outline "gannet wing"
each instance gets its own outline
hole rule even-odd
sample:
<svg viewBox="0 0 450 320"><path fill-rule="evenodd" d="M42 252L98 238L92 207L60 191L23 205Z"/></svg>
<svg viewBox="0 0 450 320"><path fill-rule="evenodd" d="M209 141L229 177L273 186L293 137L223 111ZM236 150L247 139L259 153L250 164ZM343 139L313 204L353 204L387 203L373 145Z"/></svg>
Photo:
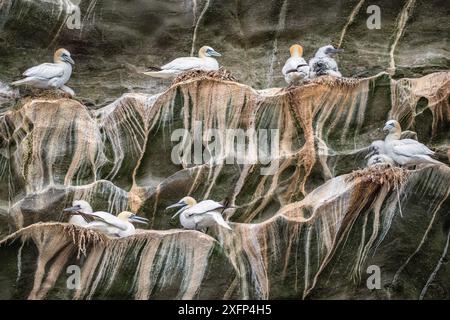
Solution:
<svg viewBox="0 0 450 320"><path fill-rule="evenodd" d="M64 70L62 66L58 64L50 63L44 63L26 70L23 74L24 76L29 77L36 77L45 79L49 79L57 77L61 77L64 73Z"/></svg>
<svg viewBox="0 0 450 320"><path fill-rule="evenodd" d="M187 216L198 215L196 214L201 214L219 209L221 209L225 207L221 204L215 201L211 200L206 200L200 202L192 207L184 211L184 212Z"/></svg>
<svg viewBox="0 0 450 320"><path fill-rule="evenodd" d="M203 67L202 61L200 58L192 57L181 57L183 58L178 58L161 67L162 70L180 70L184 71L194 69L199 69Z"/></svg>
<svg viewBox="0 0 450 320"><path fill-rule="evenodd" d="M305 66L307 65L306 61L302 58L298 57L290 57L286 62L282 70L282 74L285 75L291 72L297 72L297 69L301 66Z"/></svg>
<svg viewBox="0 0 450 320"><path fill-rule="evenodd" d="M94 216L95 221L102 222L111 226L114 227L118 228L122 230L126 230L127 229L127 225L126 223L115 216L107 212L97 211L99 212L94 212L88 215Z"/></svg>
<svg viewBox="0 0 450 320"><path fill-rule="evenodd" d="M435 153L427 147L421 143L415 140L411 139L404 139L402 140L398 140L393 147L393 151L398 154L403 156L412 157L418 155L432 155Z"/></svg>
<svg viewBox="0 0 450 320"><path fill-rule="evenodd" d="M210 212L209 215L211 215L217 224L229 230L233 230L232 229L226 222L223 218L221 214L217 212Z"/></svg>

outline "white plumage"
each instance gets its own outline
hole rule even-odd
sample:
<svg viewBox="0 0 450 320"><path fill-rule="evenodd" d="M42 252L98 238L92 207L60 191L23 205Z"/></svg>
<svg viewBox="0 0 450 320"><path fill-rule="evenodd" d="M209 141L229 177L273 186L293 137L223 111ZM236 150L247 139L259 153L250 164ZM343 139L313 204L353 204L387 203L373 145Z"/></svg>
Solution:
<svg viewBox="0 0 450 320"><path fill-rule="evenodd" d="M198 230L202 230L215 225L219 225L224 228L231 230L231 227L227 224L218 210L224 209L223 205L212 200L207 200L197 203L196 200L191 197L185 197L175 204L168 207L166 209L181 207L181 209L171 218L174 218L178 215L180 215L180 223L185 229Z"/></svg>
<svg viewBox="0 0 450 320"><path fill-rule="evenodd" d="M291 46L290 51L291 56L286 62L282 70L282 74L283 74L286 82L290 85L297 85L301 84L309 79L310 67L302 56L303 52L303 48L298 44Z"/></svg>
<svg viewBox="0 0 450 320"><path fill-rule="evenodd" d="M104 233L109 236L114 237L127 237L135 234L136 230L132 222L147 224L148 223L148 219L136 216L135 214L127 211L121 212L117 217L110 213L101 211L93 212L91 207L87 202L78 200L79 201L74 201L74 206L63 211L70 212L74 215L68 222L88 229L92 229ZM85 212L90 210L92 212Z"/></svg>
<svg viewBox="0 0 450 320"><path fill-rule="evenodd" d="M341 49L337 49L330 45L322 47L316 52L315 56L311 59L309 63L310 71L310 78L314 78L319 76L328 75L336 77L342 77L342 74L339 72L337 63L333 58L334 55L338 53L344 51Z"/></svg>
<svg viewBox="0 0 450 320"><path fill-rule="evenodd" d="M442 163L430 157L435 153L433 151L418 141L411 139L400 139L402 133L400 124L395 120L389 120L383 129L387 134L384 143L384 153L391 158L397 163L403 166L408 166L424 164L442 164Z"/></svg>
<svg viewBox="0 0 450 320"><path fill-rule="evenodd" d="M65 49L58 49L54 55L54 63L44 63L26 70L23 74L26 78L12 83L12 85L18 86L21 85L25 85L37 88L46 89L59 89L73 96L75 95L74 91L65 85L70 79L72 72L72 64L74 64L69 52Z"/></svg>
<svg viewBox="0 0 450 320"><path fill-rule="evenodd" d="M212 48L208 46L203 46L199 51L199 57L184 57L178 58L159 68L157 67L151 67L149 71L143 73L152 77L168 79L174 78L180 74L189 71L194 70L211 71L219 69L219 65L217 61L214 57L218 57L222 55L217 52Z"/></svg>

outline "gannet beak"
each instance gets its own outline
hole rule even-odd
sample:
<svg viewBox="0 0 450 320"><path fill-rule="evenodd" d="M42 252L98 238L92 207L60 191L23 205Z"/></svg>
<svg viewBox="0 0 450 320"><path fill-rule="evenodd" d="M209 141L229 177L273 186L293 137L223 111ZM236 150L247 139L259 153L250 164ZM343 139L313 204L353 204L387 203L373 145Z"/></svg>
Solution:
<svg viewBox="0 0 450 320"><path fill-rule="evenodd" d="M75 206L71 207L63 209L63 212L76 212L81 210L81 207L79 206Z"/></svg>
<svg viewBox="0 0 450 320"><path fill-rule="evenodd" d="M336 54L343 52L344 52L344 49L338 48L337 49L333 49L332 48L331 53Z"/></svg>
<svg viewBox="0 0 450 320"><path fill-rule="evenodd" d="M219 57L223 56L222 55L216 51L211 51L209 52L210 56Z"/></svg>
<svg viewBox="0 0 450 320"><path fill-rule="evenodd" d="M131 220L133 222L147 225L149 224L149 220L146 218L134 215L135 216L130 217L129 220Z"/></svg>
<svg viewBox="0 0 450 320"><path fill-rule="evenodd" d="M184 206L174 214L171 218L172 219L173 219L179 215L179 214L185 210L185 206Z"/></svg>
<svg viewBox="0 0 450 320"><path fill-rule="evenodd" d="M65 61L66 61L71 64L74 65L75 65L75 63L73 59L71 57L67 56L66 58L65 56Z"/></svg>
<svg viewBox="0 0 450 320"><path fill-rule="evenodd" d="M383 132L386 134L390 133L389 132L389 126L387 125L383 128Z"/></svg>
<svg viewBox="0 0 450 320"><path fill-rule="evenodd" d="M177 202L179 203L176 203L165 208L167 209L164 210L169 210L169 209L182 207L186 206L186 204L182 202Z"/></svg>
<svg viewBox="0 0 450 320"><path fill-rule="evenodd" d="M172 219L173 219L183 211L184 211L187 204L183 202L178 202L166 208L166 210L174 208L178 208L181 207L181 209L176 212L171 218Z"/></svg>

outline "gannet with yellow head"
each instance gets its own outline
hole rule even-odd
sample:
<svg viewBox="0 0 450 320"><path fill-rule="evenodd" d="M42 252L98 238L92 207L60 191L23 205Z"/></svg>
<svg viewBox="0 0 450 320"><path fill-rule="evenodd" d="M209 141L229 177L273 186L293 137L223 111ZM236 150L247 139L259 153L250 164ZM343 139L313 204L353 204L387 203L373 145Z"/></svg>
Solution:
<svg viewBox="0 0 450 320"><path fill-rule="evenodd" d="M302 58L303 52L303 47L298 44L295 44L290 47L290 53L291 57L287 60L282 70L282 74L283 74L286 82L290 85L297 85L301 84L309 79L309 74L310 70L309 66L303 57Z"/></svg>
<svg viewBox="0 0 450 320"><path fill-rule="evenodd" d="M172 219L179 215L180 215L180 223L185 229L196 230L203 230L214 225L218 225L231 231L231 228L223 218L221 213L216 210L224 210L226 208L221 204L212 200L205 200L198 203L194 198L188 196L183 198L177 203L166 208L167 209L176 208L180 208L172 217Z"/></svg>
<svg viewBox="0 0 450 320"><path fill-rule="evenodd" d="M88 213L90 212L82 212L82 202L77 202L77 205L66 209L63 211L70 212L74 215L81 215L86 220L86 224L82 225L84 228L91 229L104 233L109 236L114 237L126 237L135 234L136 230L132 223L148 224L148 219L140 217L133 213L128 211L123 211L117 216L107 212L100 211Z"/></svg>
<svg viewBox="0 0 450 320"><path fill-rule="evenodd" d="M430 157L436 154L423 144L413 139L401 139L402 131L401 127L398 121L394 120L388 120L382 130L387 134L384 141L384 153L397 163L403 166L410 166L424 164L442 164L442 163Z"/></svg>
<svg viewBox="0 0 450 320"><path fill-rule="evenodd" d="M23 74L26 78L12 83L12 85L18 86L21 85L26 85L32 87L44 89L59 89L73 96L75 95L74 91L65 85L69 80L72 73L72 66L74 62L68 50L61 48L54 53L54 63L44 63L26 70Z"/></svg>
<svg viewBox="0 0 450 320"><path fill-rule="evenodd" d="M154 77L159 78L169 79L174 78L183 72L187 72L193 70L213 71L219 69L219 65L217 61L214 57L219 57L222 55L216 51L212 47L204 46L200 48L198 53L198 57L184 57L178 58L161 67L150 67L148 71L144 72L144 74Z"/></svg>

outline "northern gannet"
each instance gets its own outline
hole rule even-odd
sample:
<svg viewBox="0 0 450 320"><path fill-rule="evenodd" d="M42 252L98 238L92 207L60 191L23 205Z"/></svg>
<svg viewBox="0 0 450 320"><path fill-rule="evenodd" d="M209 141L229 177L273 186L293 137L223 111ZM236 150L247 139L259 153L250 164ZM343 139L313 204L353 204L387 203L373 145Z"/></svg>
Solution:
<svg viewBox="0 0 450 320"><path fill-rule="evenodd" d="M83 226L86 228L99 231L109 236L114 237L121 237L119 238L130 236L135 234L136 230L132 222L144 224L148 224L148 219L140 217L135 214L131 212L125 211L121 212L118 216L114 216L113 214L106 212L99 211L97 212L88 213L80 211L77 207L73 207L64 210L67 211L72 211L76 215L80 215L86 220L90 222Z"/></svg>
<svg viewBox="0 0 450 320"><path fill-rule="evenodd" d="M182 199L177 203L166 208L167 209L182 207L172 216L172 219L180 214L180 223L185 229L198 230L202 230L217 224L227 229L231 230L231 228L223 218L220 212L216 211L225 209L225 207L221 204L212 200L205 200L198 203L194 198L187 196Z"/></svg>
<svg viewBox="0 0 450 320"><path fill-rule="evenodd" d="M395 120L390 120L386 122L383 130L387 135L384 142L384 153L397 163L403 166L409 166L423 164L442 164L442 163L430 157L435 154L433 151L418 141L411 139L400 139L402 133L400 124Z"/></svg>
<svg viewBox="0 0 450 320"><path fill-rule="evenodd" d="M331 45L326 46L322 47L316 52L314 57L310 60L309 64L310 70L310 78L314 78L318 76L328 75L336 77L342 77L342 74L338 71L338 67L336 62L333 58L334 55L338 53L343 51L343 49L337 49Z"/></svg>
<svg viewBox="0 0 450 320"><path fill-rule="evenodd" d="M282 70L282 74L283 74L286 82L290 85L297 85L302 83L309 78L310 67L302 56L303 52L302 46L295 44L290 47L290 53L291 57L287 60Z"/></svg>
<svg viewBox="0 0 450 320"><path fill-rule="evenodd" d="M75 214L71 214L71 218L70 218L68 223L82 227L86 227L86 226L89 222L81 215L75 213L78 212L82 212L88 214L94 213L92 208L88 202L83 200L76 200L72 202L72 207L64 209L64 212L74 213Z"/></svg>
<svg viewBox="0 0 450 320"><path fill-rule="evenodd" d="M37 88L46 89L59 89L73 96L75 95L74 91L65 85L71 77L72 71L72 65L75 64L69 53L66 49L58 49L54 55L54 63L44 63L26 70L23 74L26 78L12 83L12 85L18 86L19 85L26 85Z"/></svg>
<svg viewBox="0 0 450 320"><path fill-rule="evenodd" d="M208 46L204 46L199 50L198 57L184 57L178 58L161 67L150 67L150 71L144 72L144 74L154 77L167 79L174 78L180 74L189 71L194 70L213 71L219 69L219 65L217 61L214 57L218 57L222 56L212 48Z"/></svg>

